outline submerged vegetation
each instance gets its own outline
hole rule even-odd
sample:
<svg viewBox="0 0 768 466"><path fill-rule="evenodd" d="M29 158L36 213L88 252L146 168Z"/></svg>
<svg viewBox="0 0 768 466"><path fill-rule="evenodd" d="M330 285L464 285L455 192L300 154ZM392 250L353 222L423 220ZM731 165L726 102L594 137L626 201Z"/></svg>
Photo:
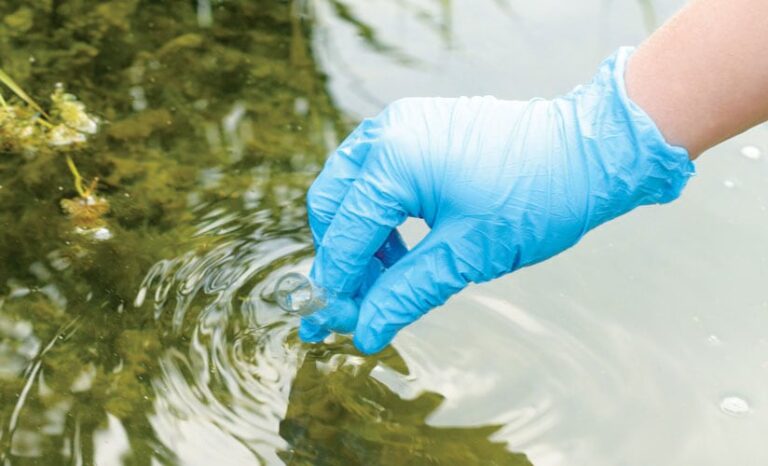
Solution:
<svg viewBox="0 0 768 466"><path fill-rule="evenodd" d="M174 334L146 308L128 310L146 273L157 260L207 247L218 238L213 234L195 236L198 210L208 205L234 205L248 189L264 191L264 206L278 218L283 207L273 202L272 190L288 184L304 190L310 176L282 177L295 168L314 170L326 150L324 135L340 124L310 57L307 26L290 16L291 6L281 2L233 2L217 7L211 27L200 27L193 3L121 0L61 2L7 1L0 4L0 66L30 96L41 96L38 109L19 97L6 99L3 149L0 158L0 365L0 459L11 464L29 457L44 458L49 465L71 461L76 452L86 464L93 464L93 433L107 422L107 412L121 420L131 442L130 464L145 464L158 454L149 421L154 397L151 379L163 348L188 337ZM88 120L73 122L82 101L102 122L99 132L67 148L59 144L67 134L49 126L62 119L80 132L90 129ZM109 233L99 241L77 232L73 226L97 231L108 221ZM211 168L226 170L226 182L206 182ZM64 82L74 98L55 87ZM77 163L69 169L67 154ZM42 113L48 107L50 122Z"/></svg>
<svg viewBox="0 0 768 466"><path fill-rule="evenodd" d="M96 133L98 128L97 120L86 112L85 107L74 95L65 93L61 84L57 84L56 89L51 96L53 118L47 113L7 74L0 70L0 81L9 87L19 98L25 102L26 106L9 104L0 93L0 136L2 136L3 151L7 153L19 153L24 155L33 156L46 151L61 151L78 147L86 142L87 136Z"/></svg>
<svg viewBox="0 0 768 466"><path fill-rule="evenodd" d="M98 129L98 120L87 113L85 107L74 95L65 93L61 84L57 84L54 92L50 98L52 103L51 112L47 113L9 76L0 69L0 81L16 94L26 105L9 104L0 93L0 142L4 153L19 155L26 158L49 157L56 154L61 154L60 158L66 157L66 163L74 178L74 185L79 197L61 200L61 206L70 217L76 231L83 233L93 233L95 238L107 239L109 234L102 216L108 212L110 204L104 199L96 195L97 177L87 189L83 185L83 180L70 154L72 152L82 148L88 136L96 133Z"/></svg>
<svg viewBox="0 0 768 466"><path fill-rule="evenodd" d="M511 454L502 443L496 443L488 440L500 426L487 426L475 428L442 428L430 426L426 419L442 404L443 397L435 393L423 393L413 399L404 399L370 375L375 368L384 366L396 376L407 376L407 370L401 358L389 347L376 358L361 359L348 340L311 351L300 369L293 387L287 412L279 432L295 448L280 455L289 465L344 465L357 464L395 465L468 465L531 466L523 454ZM334 364L334 359L339 367L327 373L319 368L324 364ZM351 393L364 393L365 397L350 396ZM339 355L349 356L343 361Z"/></svg>
<svg viewBox="0 0 768 466"><path fill-rule="evenodd" d="M192 301L185 323L171 322L172 316L136 299L144 277L162 259L201 255L226 241L253 242L265 237L290 238L307 245L311 242L304 215L303 194L327 153L347 127L328 96L323 74L316 67L310 45L312 27L303 2L251 0L181 2L138 0L45 0L38 2L11 0L0 3L0 80L7 84L0 110L0 460L4 464L95 464L94 437L117 418L130 446L121 459L127 464L176 464L176 456L158 437L157 426L151 422L158 408L157 381L164 355L184 353L197 336L193 319L200 306ZM370 379L368 372L321 374L306 363L298 373L281 433L298 464L343 464L368 463L414 452L407 442L394 445L394 433L420 437L419 458L465 458L468 465L487 454L497 464L526 464L487 438L494 429L439 429L426 426L426 417L440 402L433 396L404 401ZM373 396L394 418L382 425L355 405L356 396ZM329 425L350 421L361 433L348 448L327 435ZM324 419L317 410L323 406L352 417ZM305 391L325 376L329 382L310 392ZM334 447L345 456L333 457Z"/></svg>

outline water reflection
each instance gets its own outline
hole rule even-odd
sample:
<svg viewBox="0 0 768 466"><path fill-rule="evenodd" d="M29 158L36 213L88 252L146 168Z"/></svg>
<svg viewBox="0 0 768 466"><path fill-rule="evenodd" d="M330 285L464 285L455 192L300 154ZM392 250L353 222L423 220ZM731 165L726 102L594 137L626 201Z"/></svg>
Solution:
<svg viewBox="0 0 768 466"><path fill-rule="evenodd" d="M296 336L298 321L262 299L277 278L290 269L306 271L311 250L306 232L291 239L286 233L299 227L290 210L285 208L279 222L272 216L247 215L238 217L238 234L204 252L191 252L177 258L158 262L144 280L135 304L141 309L152 309L157 320L166 322L183 339L159 356L159 374L151 380L155 397L151 423L160 440L185 464L207 464L224 454L234 463L253 462L303 464L395 464L437 460L439 464L480 464L489 459L497 464L528 465L523 456L510 453L504 444L488 440L500 426L469 428L441 428L429 426L427 418L442 404L443 396L422 390L405 399L375 377L385 373L407 385L407 367L392 348L378 357L362 358L346 339L316 347L300 345ZM209 226L229 217L225 209L216 208L198 224L198 231L211 232ZM297 202L288 200L286 205L300 206Z"/></svg>
<svg viewBox="0 0 768 466"><path fill-rule="evenodd" d="M430 426L428 419L444 400L443 396L430 392L420 392L409 397L401 397L378 379L383 372L405 384L409 383L409 374L398 354L391 348L374 358L362 358L353 350L349 341L342 341L308 353L292 387L288 409L280 428L281 435L291 443L291 450L280 455L290 464L475 464L530 465L524 456L511 454L503 443L488 440L500 426L491 425L473 428L443 427Z"/></svg>

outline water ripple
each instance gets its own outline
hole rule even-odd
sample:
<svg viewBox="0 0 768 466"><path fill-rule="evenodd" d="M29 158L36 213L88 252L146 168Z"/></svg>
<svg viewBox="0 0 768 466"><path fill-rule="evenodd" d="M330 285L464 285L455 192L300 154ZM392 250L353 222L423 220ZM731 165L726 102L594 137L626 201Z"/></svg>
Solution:
<svg viewBox="0 0 768 466"><path fill-rule="evenodd" d="M159 440L175 452L180 462L187 464L212 464L224 453L235 462L281 463L276 453L287 448L286 442L278 435L279 425L285 414L291 386L303 354L295 336L297 322L260 298L274 277L308 256L312 250L306 242L281 232L269 233L275 222L267 227L262 219L271 217L258 214L241 216L237 226L235 217L220 207L203 216L206 224L198 229L198 234L207 234L217 229L213 243L173 258L159 261L149 270L138 291L134 304L136 308L150 306L157 321L170 323L170 336L176 343L168 347L159 362L159 374L152 382L156 397L151 421ZM243 238L242 230L250 222L252 233ZM228 233L236 230L239 237L227 237ZM215 439L215 448L205 439Z"/></svg>

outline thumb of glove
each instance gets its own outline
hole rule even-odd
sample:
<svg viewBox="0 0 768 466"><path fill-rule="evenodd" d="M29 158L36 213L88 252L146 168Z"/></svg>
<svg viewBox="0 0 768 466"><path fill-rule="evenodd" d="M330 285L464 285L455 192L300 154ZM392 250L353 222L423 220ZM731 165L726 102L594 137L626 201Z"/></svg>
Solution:
<svg viewBox="0 0 768 466"><path fill-rule="evenodd" d="M438 226L431 231L425 239L393 266L379 277L361 303L360 313L354 336L354 343L360 351L366 354L376 353L389 344L399 330L415 321L432 309L442 304L455 294L465 288L470 281L482 281L482 277L476 276L477 270L462 258L476 250L477 246L465 240L463 235L454 235L453 228Z"/></svg>

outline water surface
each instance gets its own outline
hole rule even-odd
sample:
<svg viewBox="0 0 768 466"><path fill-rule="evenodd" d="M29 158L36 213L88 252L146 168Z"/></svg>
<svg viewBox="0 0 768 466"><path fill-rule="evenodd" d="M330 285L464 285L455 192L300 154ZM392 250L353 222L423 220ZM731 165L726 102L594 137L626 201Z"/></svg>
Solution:
<svg viewBox="0 0 768 466"><path fill-rule="evenodd" d="M768 125L764 124L704 154L697 162L698 173L677 203L661 207L644 207L589 234L578 246L548 262L465 292L403 333L395 344L414 372L419 386L446 394L446 402L430 420L436 425L472 425L502 421L506 426L495 436L539 465L762 465L768 461L761 437L768 424L765 408L768 377L768 301L764 284L768 276L768 191ZM373 54L328 9L323 10L316 42L323 65L329 69L331 94L345 111L361 115L372 113L384 102L400 96L489 94L510 98L557 95L590 78L598 62L621 45L635 44L685 3L680 1L482 2L454 1L444 10L438 2L416 2L450 27L436 28L389 2L354 2L362 20L379 24L380 40L398 47L420 66L403 65L396 58ZM413 223L405 232L413 242L423 233L422 226Z"/></svg>
<svg viewBox="0 0 768 466"><path fill-rule="evenodd" d="M547 263L484 286L471 288L406 331L382 355L362 358L344 337L319 346L301 345L296 336L297 322L261 298L275 278L287 271L307 271L312 261L311 238L305 222L304 194L327 154L360 117L374 114L388 101L408 95L492 94L507 98L555 95L590 77L598 62L619 45L636 43L681 4L674 1L557 2L477 1L272 1L170 2L82 0L47 4L8 0L0 8L0 65L43 102L56 82L62 82L106 122L98 136L73 156L85 177L100 177L99 191L112 206L106 219L113 238L99 242L75 233L58 202L76 195L63 157L0 153L0 456L5 464L347 464L674 465L763 465L768 459L759 433L767 431L765 387L768 382L768 301L763 290L768 273L766 195L768 128L760 127L703 155L698 176L675 205L641 209L590 234L579 246ZM411 223L404 228L408 241L417 242L422 227Z"/></svg>

